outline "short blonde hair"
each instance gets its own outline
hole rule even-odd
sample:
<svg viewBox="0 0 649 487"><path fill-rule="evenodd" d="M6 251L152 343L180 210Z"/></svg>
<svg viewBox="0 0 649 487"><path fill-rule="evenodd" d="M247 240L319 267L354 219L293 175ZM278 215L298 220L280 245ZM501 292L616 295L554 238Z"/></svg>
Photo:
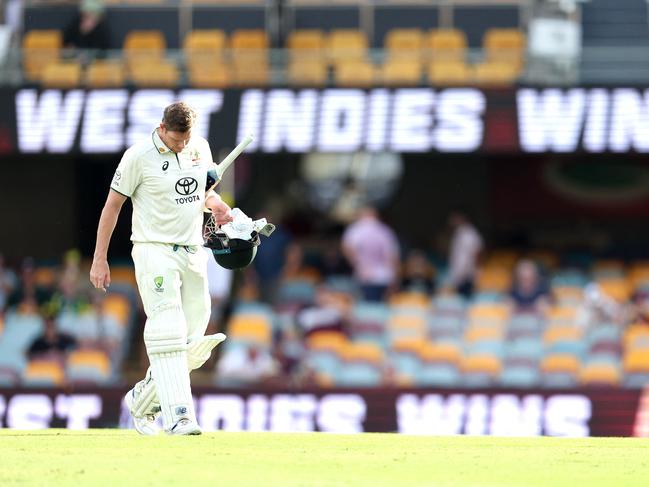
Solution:
<svg viewBox="0 0 649 487"><path fill-rule="evenodd" d="M187 132L192 128L196 117L196 113L187 103L180 101L167 106L164 111L162 120L167 130L177 132Z"/></svg>

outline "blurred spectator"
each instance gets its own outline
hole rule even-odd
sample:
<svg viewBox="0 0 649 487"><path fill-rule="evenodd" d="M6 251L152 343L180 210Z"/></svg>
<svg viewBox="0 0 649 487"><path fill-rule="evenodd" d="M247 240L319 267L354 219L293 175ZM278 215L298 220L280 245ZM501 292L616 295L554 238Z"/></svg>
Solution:
<svg viewBox="0 0 649 487"><path fill-rule="evenodd" d="M77 313L85 309L89 304L86 281L81 279L80 262L80 253L76 250L70 250L63 255L63 266L59 275L58 286L51 299L57 305L59 310L68 310Z"/></svg>
<svg viewBox="0 0 649 487"><path fill-rule="evenodd" d="M340 251L339 242L327 242L324 243L324 247L320 255L320 259L318 264L318 268L322 276L326 278L331 276L348 275L351 271L350 267Z"/></svg>
<svg viewBox="0 0 649 487"><path fill-rule="evenodd" d="M225 350L218 363L217 371L219 382L224 384L233 385L254 385L270 379L277 376L279 369L277 362L274 360L269 350L265 349L254 344L244 347L231 347Z"/></svg>
<svg viewBox="0 0 649 487"><path fill-rule="evenodd" d="M348 226L342 237L342 251L352 267L354 275L360 285L363 298L369 301L380 301L384 298L389 288L394 285L398 270L399 260L399 245L396 235L393 230L379 220L376 209L366 206L359 214L355 222Z"/></svg>
<svg viewBox="0 0 649 487"><path fill-rule="evenodd" d="M5 308L9 297L17 286L17 278L14 272L10 269L6 267L4 257L1 253L0 256L0 314Z"/></svg>
<svg viewBox="0 0 649 487"><path fill-rule="evenodd" d="M102 0L81 0L79 15L75 19L64 31L64 47L69 48L98 50L103 51L110 47L109 31L104 18L104 5Z"/></svg>
<svg viewBox="0 0 649 487"><path fill-rule="evenodd" d="M37 306L41 306L51 299L53 291L50 287L37 284L36 277L36 269L32 258L25 258L21 267L19 284L10 295L6 306L16 306L27 300L34 300Z"/></svg>
<svg viewBox="0 0 649 487"><path fill-rule="evenodd" d="M316 287L315 301L313 305L299 312L296 318L298 324L304 336L308 336L316 332L323 331L337 331L344 332L346 327L346 319L351 308L352 304L350 298L343 293L337 292L329 289L323 285Z"/></svg>
<svg viewBox="0 0 649 487"><path fill-rule="evenodd" d="M401 284L401 290L406 291L421 292L427 294L433 294L435 287L435 280L434 282L435 269L425 255L421 250L414 249L409 252L404 263L403 268Z"/></svg>
<svg viewBox="0 0 649 487"><path fill-rule="evenodd" d="M54 360L64 364L66 354L77 346L76 340L71 336L67 334L59 332L57 328L54 315L50 313L45 313L44 320L44 333L32 343L28 350L28 355L30 359L39 359Z"/></svg>
<svg viewBox="0 0 649 487"><path fill-rule="evenodd" d="M115 317L106 313L104 304L106 295L98 293L91 293L91 307L86 309L80 314L73 310L64 311L59 315L58 322L61 329L71 332L74 337L79 341L79 345L83 347L100 349L104 351L114 358L118 351L123 333L122 327Z"/></svg>
<svg viewBox="0 0 649 487"><path fill-rule="evenodd" d="M450 246L448 263L449 267L449 277L451 285L455 288L456 292L468 298L473 294L474 288L474 282L477 269L479 255L483 248L483 241L481 236L475 227L469 220L466 215L460 212L452 212L449 217L449 224L453 230Z"/></svg>
<svg viewBox="0 0 649 487"><path fill-rule="evenodd" d="M515 312L542 312L547 309L548 301L548 291L539 274L538 268L534 262L523 258L517 265L514 271L514 276L512 288L510 291L510 297L512 301Z"/></svg>
<svg viewBox="0 0 649 487"><path fill-rule="evenodd" d="M284 272L291 243L291 236L283 225L278 224L271 238L265 240L263 245L260 245L257 249L257 254L253 262L258 280L259 291L261 300L268 303L274 303L280 280Z"/></svg>
<svg viewBox="0 0 649 487"><path fill-rule="evenodd" d="M282 374L287 377L291 377L298 368L305 353L304 344L296 330L292 326L288 326L281 331L280 339L275 347L274 355L280 367Z"/></svg>
<svg viewBox="0 0 649 487"><path fill-rule="evenodd" d="M605 294L597 283L592 282L586 285L583 292L584 298L581 305L578 309L576 323L581 327L586 328L611 323L623 324L625 317L625 308L612 298Z"/></svg>

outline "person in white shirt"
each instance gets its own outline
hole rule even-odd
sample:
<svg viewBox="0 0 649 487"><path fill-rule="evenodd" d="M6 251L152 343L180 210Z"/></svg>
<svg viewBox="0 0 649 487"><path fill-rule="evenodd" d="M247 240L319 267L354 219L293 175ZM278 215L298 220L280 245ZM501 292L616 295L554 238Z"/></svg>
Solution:
<svg viewBox="0 0 649 487"><path fill-rule="evenodd" d="M342 251L352 268L356 279L359 282L364 299L368 301L379 301L385 298L386 293L390 286L394 284L397 276L399 263L399 244L395 232L385 224L380 221L376 209L369 206L360 211L355 222L346 228L342 237Z"/></svg>
<svg viewBox="0 0 649 487"><path fill-rule="evenodd" d="M211 151L207 140L191 133L197 114L185 102L176 102L165 108L161 124L149 136L126 151L115 173L98 225L96 246L89 279L97 289L105 290L110 284L110 272L107 257L109 243L122 206L128 197L133 203L132 227L133 257L138 287L147 317L144 333L144 340L151 365L145 377L124 397L133 417L135 428L142 434L158 434L156 415L161 412L164 430L170 434L200 434L201 430L196 421L188 372L199 367L208 359L212 348L226 337L221 334L204 337L210 314L210 300L207 278L207 253L200 248L203 244L202 228L204 208L211 211L218 225L232 221L229 206L212 190L207 191L208 172L215 174Z"/></svg>
<svg viewBox="0 0 649 487"><path fill-rule="evenodd" d="M478 259L483 247L483 241L481 236L477 230L463 213L457 212L453 212L449 217L449 223L453 230L450 246L448 264L449 268L448 270L450 283L458 293L468 298L473 294L474 284L478 263Z"/></svg>

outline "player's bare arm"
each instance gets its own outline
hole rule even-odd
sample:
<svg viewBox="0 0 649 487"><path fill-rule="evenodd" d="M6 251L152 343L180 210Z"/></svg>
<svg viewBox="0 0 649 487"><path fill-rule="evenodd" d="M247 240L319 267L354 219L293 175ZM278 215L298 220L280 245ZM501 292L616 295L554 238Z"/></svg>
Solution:
<svg viewBox="0 0 649 487"><path fill-rule="evenodd" d="M90 272L90 280L95 288L104 290L110 286L110 271L107 259L107 254L110 241L113 232L120 212L123 205L127 198L123 195L113 190L110 190L100 217L97 233L97 237L93 261Z"/></svg>

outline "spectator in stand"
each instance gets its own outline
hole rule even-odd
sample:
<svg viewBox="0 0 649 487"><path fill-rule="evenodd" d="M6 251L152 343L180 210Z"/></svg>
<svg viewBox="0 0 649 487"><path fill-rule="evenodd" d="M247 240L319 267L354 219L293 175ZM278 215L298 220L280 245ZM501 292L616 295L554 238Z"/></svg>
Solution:
<svg viewBox="0 0 649 487"><path fill-rule="evenodd" d="M261 300L267 303L274 303L281 279L284 272L291 243L292 237L282 224L278 224L271 238L264 241L264 245L257 247L257 254L253 262L257 277L260 297Z"/></svg>
<svg viewBox="0 0 649 487"><path fill-rule="evenodd" d="M102 0L82 0L79 13L72 23L65 29L63 42L65 48L75 48L81 50L91 50L106 51L110 46L109 31L104 16L104 5Z"/></svg>
<svg viewBox="0 0 649 487"><path fill-rule="evenodd" d="M387 292L395 283L397 277L399 262L399 245L396 235L392 229L379 220L377 209L370 207L366 207L359 212L355 221L345 229L342 239L342 251L352 268L354 276L359 283L363 298L368 301L382 301L386 296Z"/></svg>
<svg viewBox="0 0 649 487"><path fill-rule="evenodd" d="M218 363L217 372L219 383L226 385L239 385L244 386L257 385L272 380L278 376L279 366L271 354L270 351L257 345L253 344L245 347L230 347L223 353Z"/></svg>
<svg viewBox="0 0 649 487"><path fill-rule="evenodd" d="M313 305L304 309L298 313L296 318L298 326L305 337L320 331L334 331L345 332L346 328L347 318L353 304L350 297L344 293L332 290L323 285L319 285L316 290L315 301Z"/></svg>
<svg viewBox="0 0 649 487"><path fill-rule="evenodd" d="M28 350L28 355L30 359L39 359L55 361L63 364L65 361L66 354L78 346L76 341L72 336L58 332L54 314L46 310L44 313L44 333L33 342Z"/></svg>
<svg viewBox="0 0 649 487"><path fill-rule="evenodd" d="M22 264L20 275L20 280L19 284L14 290L7 300L7 306L18 306L20 303L33 300L37 306L41 306L50 300L54 291L48 287L37 285L36 280L34 260L31 258L25 258Z"/></svg>
<svg viewBox="0 0 649 487"><path fill-rule="evenodd" d="M17 285L17 278L14 272L5 265L4 255L0 254L0 314L5 308L9 297L13 292Z"/></svg>
<svg viewBox="0 0 649 487"><path fill-rule="evenodd" d="M451 284L457 292L467 298L472 296L474 289L474 282L476 275L479 257L483 247L483 240L480 234L464 213L456 211L450 214L449 219L449 223L453 231L450 245L448 262L449 268L449 279Z"/></svg>
<svg viewBox="0 0 649 487"><path fill-rule="evenodd" d="M510 291L510 298L515 313L542 313L547 310L549 293L547 287L541 278L538 268L534 262L527 259L520 260L515 268L512 288Z"/></svg>
<svg viewBox="0 0 649 487"><path fill-rule="evenodd" d="M419 292L431 295L435 289L435 270L425 254L420 250L414 249L409 251L403 266L401 285L402 291L408 291Z"/></svg>

